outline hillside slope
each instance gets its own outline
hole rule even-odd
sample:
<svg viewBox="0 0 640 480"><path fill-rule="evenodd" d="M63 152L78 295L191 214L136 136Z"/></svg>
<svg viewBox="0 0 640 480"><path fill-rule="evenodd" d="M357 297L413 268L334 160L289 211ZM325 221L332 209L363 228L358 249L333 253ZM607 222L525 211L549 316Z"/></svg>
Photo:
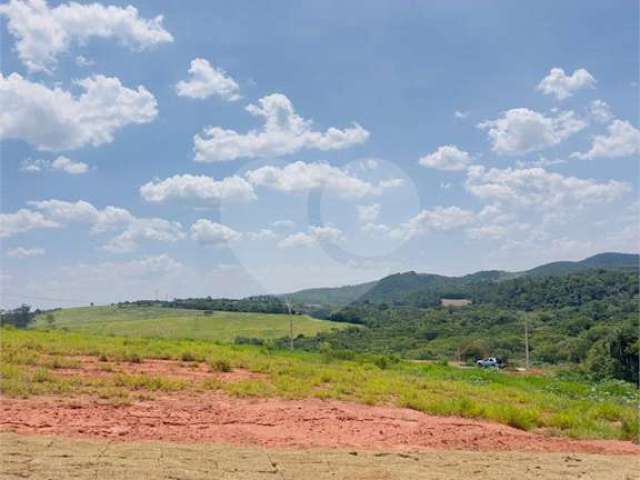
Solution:
<svg viewBox="0 0 640 480"><path fill-rule="evenodd" d="M525 271L513 272L494 270L478 272L459 277L450 277L436 274L409 272L393 274L376 281L355 285L333 288L320 288L304 290L285 295L298 305L309 304L340 307L353 303L396 304L409 304L417 306L432 306L438 303L441 297L460 298L468 296L470 290L481 284L499 282L511 279L527 277L534 278L563 275L582 272L593 269L622 270L637 270L640 262L640 256L636 254L614 253L608 252L595 255L579 261L563 261L544 264Z"/></svg>

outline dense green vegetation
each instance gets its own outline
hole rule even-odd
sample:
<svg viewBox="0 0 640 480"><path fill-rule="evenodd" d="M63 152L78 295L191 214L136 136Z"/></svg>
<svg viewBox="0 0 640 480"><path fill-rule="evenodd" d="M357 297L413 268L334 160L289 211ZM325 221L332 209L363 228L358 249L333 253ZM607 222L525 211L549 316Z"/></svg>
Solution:
<svg viewBox="0 0 640 480"><path fill-rule="evenodd" d="M170 301L150 300L141 300L130 302L123 302L117 305L124 306L159 306L167 308L219 311L242 312L267 313L288 313L288 307L280 298L272 296L254 296L241 299L213 298L209 297L197 298L175 299Z"/></svg>
<svg viewBox="0 0 640 480"><path fill-rule="evenodd" d="M72 332L5 329L0 330L0 391L7 396L91 394L119 403L139 398L149 399L156 392L221 390L230 395L293 398L317 397L363 402L370 404L398 405L437 415L454 415L491 420L527 430L542 428L548 433L585 438L637 439L638 431L637 412L638 392L631 384L617 381L593 382L568 373L550 371L542 376L517 375L504 372L457 368L438 363L422 364L369 355L352 355L350 360L340 359L341 355L326 349L320 354L300 352L273 351L263 347L220 345L203 341L157 339L138 337L100 336ZM150 358L174 359L185 362L207 362L212 371L243 368L263 375L259 377L233 382L223 382L214 377L187 381L171 377L128 374L114 371L118 362L143 362ZM68 375L81 364L74 355L93 355L100 359L105 371L99 376ZM66 375L57 373L59 369L66 369Z"/></svg>
<svg viewBox="0 0 640 480"><path fill-rule="evenodd" d="M318 350L327 344L334 349L397 355L419 359L455 359L466 360L493 355L517 362L524 357L524 321L528 322L531 356L535 363L582 363L587 372L599 378L610 376L634 382L638 382L638 278L636 273L624 270L604 270L600 269L560 276L542 277L524 277L498 282L470 282L465 287L464 297L473 299L474 304L466 307L420 307L430 303L434 290L429 290L423 297L418 291L393 305L365 300L340 309L329 317L333 320L363 325L367 328L351 328L333 333L322 333L312 338L299 339L298 346L311 350ZM400 281L406 288L414 279L414 274L403 274Z"/></svg>
<svg viewBox="0 0 640 480"><path fill-rule="evenodd" d="M441 297L458 298L467 296L479 286L492 287L506 280L548 277L582 272L596 269L619 270L630 272L638 272L640 258L637 254L602 253L577 262L556 262L540 266L521 272L509 272L496 270L479 272L459 277L449 277L438 275L409 272L391 275L378 281L357 285L334 288L304 290L287 295L297 304L319 304L332 307L343 306L353 303L386 303L390 305L410 305L422 307L437 306Z"/></svg>
<svg viewBox="0 0 640 480"><path fill-rule="evenodd" d="M278 314L179 309L154 306L114 306L61 309L36 315L32 328L63 329L105 335L119 335L173 338L186 338L230 342L240 338L274 339L279 337L288 336L290 315ZM295 315L293 319L294 335L312 336L319 332L343 328L344 324L311 318L305 315Z"/></svg>

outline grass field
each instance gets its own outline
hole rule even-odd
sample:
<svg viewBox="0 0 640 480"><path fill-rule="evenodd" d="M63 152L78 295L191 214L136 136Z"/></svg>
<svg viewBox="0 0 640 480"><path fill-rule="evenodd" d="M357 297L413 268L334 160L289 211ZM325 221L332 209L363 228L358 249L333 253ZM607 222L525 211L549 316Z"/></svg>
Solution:
<svg viewBox="0 0 640 480"><path fill-rule="evenodd" d="M585 438L608 438L638 440L638 392L633 384L616 381L593 383L578 377L565 377L550 373L542 376L522 376L499 372L460 368L439 364L418 364L370 356L359 356L349 360L342 360L332 353L316 354L296 352L271 351L263 347L214 344L206 341L92 335L75 332L4 329L0 330L1 344L0 386L4 396L27 397L34 395L94 395L117 402L125 402L157 392L218 390L234 396L276 397L297 399L310 397L339 399L369 404L397 405L436 415L453 415L491 420L525 430L543 429L551 434ZM78 368L80 362L73 355L92 355L109 361L142 362L151 358L172 359L193 362L207 362L212 370L243 368L263 375L257 378L228 383L214 380L190 381L152 376L122 374L96 377L58 375L56 369Z"/></svg>
<svg viewBox="0 0 640 480"><path fill-rule="evenodd" d="M236 337L254 337L264 339L274 339L289 335L289 315L216 311L209 315L199 310L172 309L159 307L131 307L101 306L63 309L53 312L55 328L94 334L206 340L222 342L233 342ZM309 336L336 328L344 328L346 324L315 319L304 315L295 315L294 320L294 336L301 334ZM32 328L51 328L45 315L39 315Z"/></svg>

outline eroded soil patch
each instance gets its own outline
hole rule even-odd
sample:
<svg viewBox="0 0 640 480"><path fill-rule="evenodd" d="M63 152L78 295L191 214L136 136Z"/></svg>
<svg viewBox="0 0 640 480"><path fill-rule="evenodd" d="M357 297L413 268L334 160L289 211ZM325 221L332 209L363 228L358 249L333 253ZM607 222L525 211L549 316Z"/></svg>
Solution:
<svg viewBox="0 0 640 480"><path fill-rule="evenodd" d="M55 368L52 372L56 375L66 377L86 377L97 378L111 376L119 374L156 376L191 381L195 381L213 378L228 382L266 378L267 375L250 371L245 369L237 368L227 372L221 371L213 371L206 363L169 360L149 359L139 362L127 362L101 361L98 357L90 356L75 356L71 357L62 357L64 361L76 363L79 368Z"/></svg>
<svg viewBox="0 0 640 480"><path fill-rule="evenodd" d="M182 393L155 394L154 398L119 406L90 397L73 398L37 397L26 399L0 399L0 429L4 431L124 440L156 440L178 442L222 442L237 445L255 445L268 447L321 448L352 448L385 450L410 449L441 449L622 454L640 455L640 447L630 442L597 440L582 441L546 436L522 431L503 425L455 417L438 417L403 408L369 406L344 402L315 399L293 400L244 398L231 397L219 392Z"/></svg>

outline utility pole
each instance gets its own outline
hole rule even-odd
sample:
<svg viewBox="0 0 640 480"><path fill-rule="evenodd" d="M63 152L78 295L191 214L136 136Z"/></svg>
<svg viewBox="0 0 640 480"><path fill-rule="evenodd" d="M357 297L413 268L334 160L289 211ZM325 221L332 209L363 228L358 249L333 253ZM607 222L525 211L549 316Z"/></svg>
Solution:
<svg viewBox="0 0 640 480"><path fill-rule="evenodd" d="M286 303L288 309L289 319L289 347L290 351L293 351L294 346L293 345L293 318L291 304L289 298L287 298Z"/></svg>
<svg viewBox="0 0 640 480"><path fill-rule="evenodd" d="M525 365L527 370L529 369L530 365L529 349L528 320L528 316L525 312L524 315L524 332L525 354Z"/></svg>

